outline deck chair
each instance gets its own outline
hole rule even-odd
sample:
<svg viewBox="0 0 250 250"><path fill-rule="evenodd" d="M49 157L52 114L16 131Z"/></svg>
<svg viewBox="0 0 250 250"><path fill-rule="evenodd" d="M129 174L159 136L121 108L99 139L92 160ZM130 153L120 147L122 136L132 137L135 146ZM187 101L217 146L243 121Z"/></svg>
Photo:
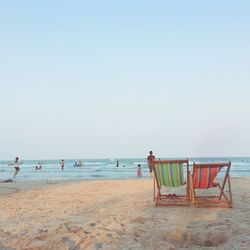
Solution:
<svg viewBox="0 0 250 250"><path fill-rule="evenodd" d="M155 206L162 206L183 205L188 205L189 195L189 160L153 160L154 178L154 194ZM169 194L167 189L172 188L176 188L180 187L186 185L186 189L184 195ZM185 181L184 176L184 168L186 168L186 172L187 178ZM157 193L155 193L155 185L156 183ZM166 189L165 191L162 189Z"/></svg>
<svg viewBox="0 0 250 250"><path fill-rule="evenodd" d="M199 206L206 206L227 207L232 207L232 195L231 190L230 175L229 173L231 165L231 161L227 163L193 163L193 173L190 177L190 197L193 204ZM197 195L195 190L199 190L199 192L203 193L207 190L211 188L216 188L216 186L219 190L219 195ZM214 181L220 172L222 176L222 179ZM225 187L227 182L228 189L228 194L226 194Z"/></svg>

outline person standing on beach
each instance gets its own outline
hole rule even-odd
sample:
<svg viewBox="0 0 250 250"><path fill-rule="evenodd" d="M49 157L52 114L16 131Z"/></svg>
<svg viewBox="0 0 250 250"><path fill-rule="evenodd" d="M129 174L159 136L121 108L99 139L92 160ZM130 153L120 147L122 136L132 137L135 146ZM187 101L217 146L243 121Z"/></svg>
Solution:
<svg viewBox="0 0 250 250"><path fill-rule="evenodd" d="M13 163L9 165L14 165L14 170L15 168L14 175L13 177L15 178L17 174L20 170L20 164L23 164L19 161L19 157L16 157L14 163Z"/></svg>
<svg viewBox="0 0 250 250"><path fill-rule="evenodd" d="M63 158L60 162L61 166L61 170L64 170L64 162Z"/></svg>
<svg viewBox="0 0 250 250"><path fill-rule="evenodd" d="M156 158L152 151L150 151L148 157L147 158L147 162L150 173L151 179L153 176L152 177L153 168L153 162L155 159Z"/></svg>
<svg viewBox="0 0 250 250"><path fill-rule="evenodd" d="M117 167L119 167L119 161L117 159L116 166Z"/></svg>

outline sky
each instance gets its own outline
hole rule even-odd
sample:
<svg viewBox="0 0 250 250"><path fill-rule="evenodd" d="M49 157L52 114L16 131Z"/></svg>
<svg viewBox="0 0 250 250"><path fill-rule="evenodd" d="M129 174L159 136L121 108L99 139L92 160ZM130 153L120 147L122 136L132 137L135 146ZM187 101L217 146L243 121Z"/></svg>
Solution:
<svg viewBox="0 0 250 250"><path fill-rule="evenodd" d="M0 156L1 160L14 159L17 155L22 159L70 159L146 157L150 149L159 157L215 157L250 156L250 1L191 1L149 1L145 0L107 1L14 1L0 1Z"/></svg>

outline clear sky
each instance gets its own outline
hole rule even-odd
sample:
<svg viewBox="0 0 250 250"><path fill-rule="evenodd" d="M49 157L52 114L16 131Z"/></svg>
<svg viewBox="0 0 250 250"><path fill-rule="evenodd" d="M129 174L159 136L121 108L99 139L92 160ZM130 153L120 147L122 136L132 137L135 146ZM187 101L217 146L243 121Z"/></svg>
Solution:
<svg viewBox="0 0 250 250"><path fill-rule="evenodd" d="M145 157L151 149L158 157L227 156L250 156L250 1L166 1L127 0L123 1L45 1L10 1L0 1L0 159L13 159L18 156L23 159L60 158L102 158Z"/></svg>

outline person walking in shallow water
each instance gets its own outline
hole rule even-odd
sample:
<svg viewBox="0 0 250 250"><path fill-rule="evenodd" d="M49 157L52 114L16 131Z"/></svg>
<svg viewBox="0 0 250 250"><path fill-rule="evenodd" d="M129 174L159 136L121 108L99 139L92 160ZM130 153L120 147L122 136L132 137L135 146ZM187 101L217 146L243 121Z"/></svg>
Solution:
<svg viewBox="0 0 250 250"><path fill-rule="evenodd" d="M14 175L13 177L15 178L17 174L20 170L20 166L21 162L19 161L19 157L16 157L14 163L13 163L9 165L14 165L14 170L15 168Z"/></svg>
<svg viewBox="0 0 250 250"><path fill-rule="evenodd" d="M60 162L61 166L61 170L64 170L64 162L63 158Z"/></svg>
<svg viewBox="0 0 250 250"><path fill-rule="evenodd" d="M153 170L153 162L155 159L156 158L152 151L150 151L148 157L147 158L147 162L150 173L151 179L153 176L153 172L152 174Z"/></svg>

